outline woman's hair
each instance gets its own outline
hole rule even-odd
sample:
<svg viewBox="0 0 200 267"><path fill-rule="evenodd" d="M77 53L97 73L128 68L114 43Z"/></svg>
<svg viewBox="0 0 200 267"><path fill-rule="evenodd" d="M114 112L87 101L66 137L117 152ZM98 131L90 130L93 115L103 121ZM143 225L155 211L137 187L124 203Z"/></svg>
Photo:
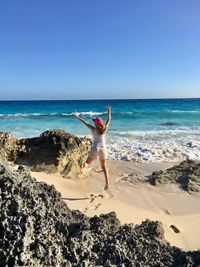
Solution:
<svg viewBox="0 0 200 267"><path fill-rule="evenodd" d="M100 125L95 125L96 128L98 133L101 135L105 133L106 132L106 128L104 124Z"/></svg>

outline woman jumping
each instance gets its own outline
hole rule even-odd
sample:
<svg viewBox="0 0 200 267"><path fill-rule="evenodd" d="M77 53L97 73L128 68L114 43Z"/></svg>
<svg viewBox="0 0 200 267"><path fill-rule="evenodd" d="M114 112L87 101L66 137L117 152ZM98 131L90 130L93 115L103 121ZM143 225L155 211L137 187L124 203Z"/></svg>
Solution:
<svg viewBox="0 0 200 267"><path fill-rule="evenodd" d="M108 190L108 174L106 162L107 156L107 151L105 139L105 135L110 123L111 119L111 108L112 107L108 106L106 107L107 111L107 120L105 124L104 123L102 119L102 118L97 117L92 119L94 123L94 126L91 125L83 119L79 117L79 115L75 113L75 117L81 121L84 125L92 131L93 140L93 144L88 156L87 160L82 169L82 174L89 167L93 160L97 158L98 155L100 162L105 178L105 185L104 190Z"/></svg>

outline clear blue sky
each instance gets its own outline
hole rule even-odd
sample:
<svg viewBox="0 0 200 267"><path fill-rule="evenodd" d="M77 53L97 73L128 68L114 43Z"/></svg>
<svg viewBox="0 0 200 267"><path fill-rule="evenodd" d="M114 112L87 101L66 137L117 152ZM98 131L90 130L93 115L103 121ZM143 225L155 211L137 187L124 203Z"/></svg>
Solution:
<svg viewBox="0 0 200 267"><path fill-rule="evenodd" d="M200 97L200 0L194 0L100 0L1 0L0 6L0 99L83 99L116 98L154 98L177 97Z"/></svg>

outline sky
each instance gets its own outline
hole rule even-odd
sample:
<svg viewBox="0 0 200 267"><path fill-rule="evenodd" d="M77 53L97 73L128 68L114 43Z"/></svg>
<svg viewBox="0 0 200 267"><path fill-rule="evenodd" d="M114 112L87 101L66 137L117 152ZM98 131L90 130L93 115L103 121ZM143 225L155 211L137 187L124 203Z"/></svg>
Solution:
<svg viewBox="0 0 200 267"><path fill-rule="evenodd" d="M200 0L194 0L98 0L0 0L0 100L74 99L162 98L191 97L200 97Z"/></svg>

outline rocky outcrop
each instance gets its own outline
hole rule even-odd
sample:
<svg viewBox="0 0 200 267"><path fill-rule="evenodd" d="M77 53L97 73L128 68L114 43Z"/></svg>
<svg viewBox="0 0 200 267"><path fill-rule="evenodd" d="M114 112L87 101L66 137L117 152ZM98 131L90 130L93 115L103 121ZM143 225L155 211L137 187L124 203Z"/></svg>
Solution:
<svg viewBox="0 0 200 267"><path fill-rule="evenodd" d="M145 177L141 175L139 175L135 173L131 173L121 178L121 180L122 180L134 185L142 184L144 185L149 183L154 186L160 186L170 184L176 184L182 189L190 193L195 192L200 192L200 163L194 161L188 160L182 162L178 165L176 165L166 170L161 170L153 172L150 176Z"/></svg>
<svg viewBox="0 0 200 267"><path fill-rule="evenodd" d="M42 267L46 266L57 267L70 267L121 266L127 267L136 266L198 266L200 263L200 251L186 252L172 246L164 240L164 232L161 222L145 220L141 225L126 224L122 226L116 217L115 213L103 214L99 217L87 218L82 212L70 210L67 206L65 202L61 200L60 193L56 191L54 187L40 182L31 177L29 171L26 167L20 166L17 171L13 171L7 168L4 164L0 164L0 206L1 210L0 217L0 267L7 266L11 267L16 266Z"/></svg>
<svg viewBox="0 0 200 267"><path fill-rule="evenodd" d="M173 167L163 171L162 170L153 172L151 176L149 181L154 185L170 184L175 183L173 184L178 184L182 189L187 191L188 192L199 192L200 190L200 163L193 161L189 160L181 162L179 165L173 166Z"/></svg>
<svg viewBox="0 0 200 267"><path fill-rule="evenodd" d="M83 164L86 159L89 150L91 146L91 141L86 138L80 138L62 130L51 130L43 133L38 137L33 138L21 139L14 138L10 133L6 133L0 132L0 159L5 160L11 161L17 164L21 164L29 166L31 170L35 171L58 172L64 176L70 177L76 173L80 173L80 168Z"/></svg>

